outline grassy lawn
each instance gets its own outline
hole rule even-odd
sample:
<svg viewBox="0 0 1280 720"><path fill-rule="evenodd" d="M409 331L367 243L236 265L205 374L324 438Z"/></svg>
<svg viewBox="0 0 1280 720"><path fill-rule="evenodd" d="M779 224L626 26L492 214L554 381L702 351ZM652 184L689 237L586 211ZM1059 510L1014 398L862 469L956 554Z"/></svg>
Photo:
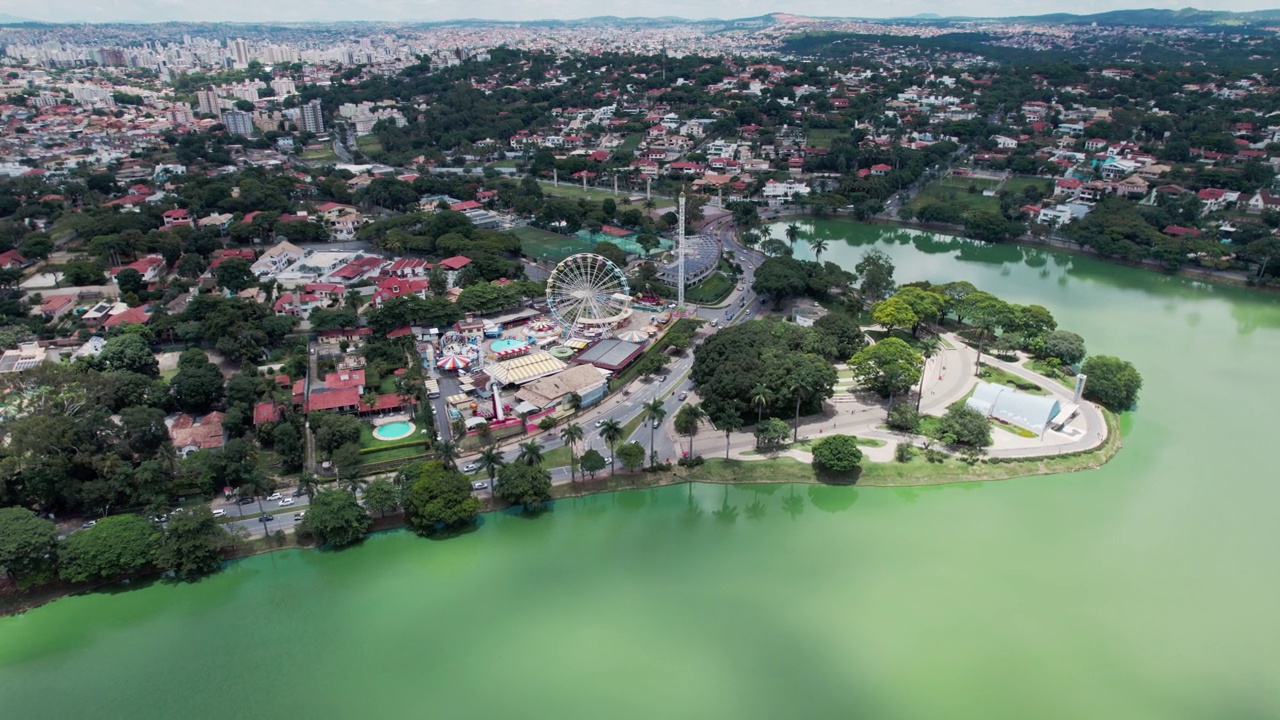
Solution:
<svg viewBox="0 0 1280 720"><path fill-rule="evenodd" d="M379 140L375 134L370 134L357 137L357 147L362 153L369 154L383 151Z"/></svg>
<svg viewBox="0 0 1280 720"><path fill-rule="evenodd" d="M409 446L378 451L361 455L356 470L367 464L380 463L393 460L423 456L426 452L422 443Z"/></svg>
<svg viewBox="0 0 1280 720"><path fill-rule="evenodd" d="M489 167L498 168L513 168L517 166L519 162L519 158L507 158L507 159L496 161L488 164Z"/></svg>
<svg viewBox="0 0 1280 720"><path fill-rule="evenodd" d="M545 194L560 197L577 199L584 198L600 201L609 198L617 200L625 196L625 192L620 188L619 193L616 197L611 190L600 189L589 186L585 191L582 187L581 182L570 179L562 179L557 187L548 181L539 181Z"/></svg>
<svg viewBox="0 0 1280 720"><path fill-rule="evenodd" d="M686 300L695 303L707 305L713 305L723 300L734 289L734 281L729 278L721 272L714 272L695 285L686 289Z"/></svg>
<svg viewBox="0 0 1280 720"><path fill-rule="evenodd" d="M981 193L985 189L994 188L998 182L994 180L954 176L946 176L926 186L908 205L914 210L924 205L937 202L958 204L963 211L978 209L998 211L1000 206L998 197L986 197ZM969 193L970 186L975 187L975 192Z"/></svg>
<svg viewBox="0 0 1280 720"><path fill-rule="evenodd" d="M1037 384L1028 381L1001 368L983 364L978 376L981 379L992 383L1004 385L1029 394L1042 396L1051 394L1046 390Z"/></svg>
<svg viewBox="0 0 1280 720"><path fill-rule="evenodd" d="M326 149L311 151L302 152L299 156L302 160L313 163L336 163L340 160L330 147L326 146Z"/></svg>
<svg viewBox="0 0 1280 720"><path fill-rule="evenodd" d="M618 152L628 151L633 152L640 144L644 137L644 133L633 133L628 135L617 149Z"/></svg>
<svg viewBox="0 0 1280 720"><path fill-rule="evenodd" d="M810 147L827 148L831 146L833 139L839 136L849 134L845 131L834 129L813 129L808 132L808 142Z"/></svg>
<svg viewBox="0 0 1280 720"><path fill-rule="evenodd" d="M522 252L528 257L539 261L544 258L557 262L575 253L589 252L594 248L592 244L576 237L563 235L529 226L521 226L508 231L520 240Z"/></svg>
<svg viewBox="0 0 1280 720"><path fill-rule="evenodd" d="M396 389L395 382L397 377L393 375L389 375L381 379L378 390L379 394L387 394L394 393Z"/></svg>
<svg viewBox="0 0 1280 720"><path fill-rule="evenodd" d="M1036 178L1014 177L1007 180L1002 189L1010 193L1019 194L1026 188L1030 186L1036 186L1043 192L1046 197L1052 196L1053 192L1053 180L1045 178Z"/></svg>

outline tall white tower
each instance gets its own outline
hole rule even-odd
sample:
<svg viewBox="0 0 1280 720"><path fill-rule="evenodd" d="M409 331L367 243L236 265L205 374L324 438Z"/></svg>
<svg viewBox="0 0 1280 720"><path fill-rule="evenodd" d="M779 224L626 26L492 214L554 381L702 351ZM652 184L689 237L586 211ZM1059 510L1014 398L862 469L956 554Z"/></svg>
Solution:
<svg viewBox="0 0 1280 720"><path fill-rule="evenodd" d="M677 303L677 309L682 312L685 306L685 195L682 191L678 198L678 228L676 248L678 268Z"/></svg>

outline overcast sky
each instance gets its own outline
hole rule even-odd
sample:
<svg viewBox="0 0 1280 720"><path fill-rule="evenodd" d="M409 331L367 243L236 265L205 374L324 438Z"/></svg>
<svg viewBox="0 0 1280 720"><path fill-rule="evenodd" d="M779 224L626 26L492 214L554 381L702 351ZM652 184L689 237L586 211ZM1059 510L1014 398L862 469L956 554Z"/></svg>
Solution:
<svg viewBox="0 0 1280 720"><path fill-rule="evenodd" d="M1132 4L1092 0L954 0L946 4L930 0L898 0L892 3L864 3L847 0L653 0L642 3L627 0L475 0L273 0L266 2L259 0L0 0L0 14L53 22L272 21L400 20L423 21L471 18L521 20L580 18L603 15L634 16L676 16L692 18L741 18L776 12L813 15L870 17L907 16L918 13L977 16L1031 15L1055 12L1090 13L1139 7L1186 8L1189 0L1136 0ZM1237 11L1276 8L1276 0L1197 0L1195 8Z"/></svg>

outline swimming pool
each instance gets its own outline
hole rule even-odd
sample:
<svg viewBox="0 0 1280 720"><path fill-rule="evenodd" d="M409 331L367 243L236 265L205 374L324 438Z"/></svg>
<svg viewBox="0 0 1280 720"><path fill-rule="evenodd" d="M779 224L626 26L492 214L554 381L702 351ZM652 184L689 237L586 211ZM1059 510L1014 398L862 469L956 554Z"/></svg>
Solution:
<svg viewBox="0 0 1280 720"><path fill-rule="evenodd" d="M384 441L389 441L401 439L407 437L413 433L415 428L413 423L402 421L397 421L380 426L374 429L372 433L376 439Z"/></svg>
<svg viewBox="0 0 1280 720"><path fill-rule="evenodd" d="M523 347L526 345L525 341L511 338L501 338L493 342L490 347L491 352L502 352Z"/></svg>

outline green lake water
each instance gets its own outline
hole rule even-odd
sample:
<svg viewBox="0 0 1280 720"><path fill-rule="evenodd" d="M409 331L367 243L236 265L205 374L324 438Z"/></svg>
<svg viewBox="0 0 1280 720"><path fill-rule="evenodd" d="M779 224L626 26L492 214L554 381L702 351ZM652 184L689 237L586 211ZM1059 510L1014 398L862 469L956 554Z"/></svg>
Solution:
<svg viewBox="0 0 1280 720"><path fill-rule="evenodd" d="M488 515L477 532L443 542L390 532L346 552L285 552L252 558L196 585L166 585L70 598L0 622L0 713L9 718L533 718L1119 718L1280 718L1280 482L1274 469L1280 394L1280 304L1275 298L1037 250L977 244L836 221L802 223L833 242L824 258L851 265L865 248L878 243L897 261L899 281L965 279L1010 301L1044 304L1093 351L1135 361L1146 380L1139 410L1126 418L1125 448L1107 467L1084 474L918 489L685 486L564 501L543 516Z"/></svg>

